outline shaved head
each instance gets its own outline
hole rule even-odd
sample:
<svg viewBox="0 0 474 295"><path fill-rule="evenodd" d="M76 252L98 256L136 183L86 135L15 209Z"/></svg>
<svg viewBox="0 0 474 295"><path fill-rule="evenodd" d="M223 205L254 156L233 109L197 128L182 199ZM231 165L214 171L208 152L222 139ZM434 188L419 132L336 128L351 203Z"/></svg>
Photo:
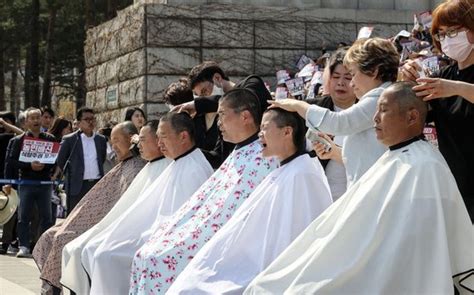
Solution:
<svg viewBox="0 0 474 295"><path fill-rule="evenodd" d="M427 112L427 103L422 100L422 98L418 97L415 92L412 88L417 84L413 82L398 82L391 85L385 89L384 94L388 98L393 99L398 105L400 113L404 113L410 110L414 109L418 111L420 115L420 123L424 124L426 120Z"/></svg>

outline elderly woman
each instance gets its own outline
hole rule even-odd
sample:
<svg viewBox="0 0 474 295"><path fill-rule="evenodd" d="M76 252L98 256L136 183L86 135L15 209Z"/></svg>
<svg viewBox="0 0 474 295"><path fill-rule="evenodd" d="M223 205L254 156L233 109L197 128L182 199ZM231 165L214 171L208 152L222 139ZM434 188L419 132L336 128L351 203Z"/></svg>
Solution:
<svg viewBox="0 0 474 295"><path fill-rule="evenodd" d="M387 148L377 141L372 120L376 110L377 101L383 90L396 80L399 62L399 57L396 49L390 41L378 38L358 40L350 47L344 59L344 64L349 70L352 76L351 85L359 102L347 109L337 112L301 101L289 99L275 101L271 102L273 106L296 112L302 117L306 119L307 126L311 129L317 130L337 136L346 136L343 143L342 159L346 169L348 188L363 175L384 152Z"/></svg>
<svg viewBox="0 0 474 295"><path fill-rule="evenodd" d="M458 1L446 1L439 5L433 13L433 21L431 30L435 46L456 62L442 70L438 78L420 78L418 73L421 69L415 61L408 62L401 70L402 78L406 80L415 80L421 84L413 88L418 95L429 101L431 110L427 119L434 122L437 130L439 148L454 175L460 191L471 218L474 223L474 178L471 170L474 165L474 138L472 129L474 122L474 0L460 0Z"/></svg>
<svg viewBox="0 0 474 295"><path fill-rule="evenodd" d="M33 256L41 272L40 278L52 286L57 293L61 287L60 281L61 271L61 257L63 248L66 244L74 239L96 224L105 216L127 189L131 182L145 164L143 160L137 157L133 157L129 150L131 137L138 132L132 122L124 122L114 127L111 136L112 147L116 153L120 163L116 166L108 173L84 196L64 222L51 228L41 236L33 252Z"/></svg>

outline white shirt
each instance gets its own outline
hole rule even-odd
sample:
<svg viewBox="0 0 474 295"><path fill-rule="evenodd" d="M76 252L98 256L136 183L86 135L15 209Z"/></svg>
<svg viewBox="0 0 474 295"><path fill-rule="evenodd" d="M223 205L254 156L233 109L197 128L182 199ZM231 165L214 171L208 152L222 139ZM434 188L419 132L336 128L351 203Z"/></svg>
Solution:
<svg viewBox="0 0 474 295"><path fill-rule="evenodd" d="M374 126L373 117L376 111L377 100L384 89L388 87L391 83L387 82L370 91L363 96L358 103L340 112L334 112L324 108L314 105L310 106L306 114L306 124L310 128L334 135L346 135L343 146L342 153L343 161L346 169L347 183L347 189L364 174L386 150L387 148L377 141Z"/></svg>
<svg viewBox="0 0 474 295"><path fill-rule="evenodd" d="M327 177L332 196L332 200L335 201L346 191L347 182L346 171L344 165L334 160L330 160L325 168L325 173ZM333 140L336 144L342 147L345 136L336 135ZM338 112L344 110L334 105L334 111Z"/></svg>
<svg viewBox="0 0 474 295"><path fill-rule="evenodd" d="M98 165L97 152L95 144L95 133L90 137L81 132L81 139L83 150L84 165L84 169L83 180L95 179L99 179L101 177Z"/></svg>

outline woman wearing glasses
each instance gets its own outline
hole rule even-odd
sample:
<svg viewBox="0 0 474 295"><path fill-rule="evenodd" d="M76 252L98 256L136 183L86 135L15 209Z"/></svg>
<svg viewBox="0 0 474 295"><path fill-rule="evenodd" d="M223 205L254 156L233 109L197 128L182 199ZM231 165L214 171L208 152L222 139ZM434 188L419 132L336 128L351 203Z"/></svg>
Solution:
<svg viewBox="0 0 474 295"><path fill-rule="evenodd" d="M405 80L415 80L420 84L413 88L424 100L429 102L431 108L428 119L434 122L437 129L439 147L456 179L459 188L472 221L474 221L474 175L471 170L474 165L474 46L474 0L448 0L439 5L433 13L433 21L431 31L435 46L442 50L444 54L457 62L441 70L439 78L419 78L417 71L422 69L414 62L409 62L402 69L402 75Z"/></svg>

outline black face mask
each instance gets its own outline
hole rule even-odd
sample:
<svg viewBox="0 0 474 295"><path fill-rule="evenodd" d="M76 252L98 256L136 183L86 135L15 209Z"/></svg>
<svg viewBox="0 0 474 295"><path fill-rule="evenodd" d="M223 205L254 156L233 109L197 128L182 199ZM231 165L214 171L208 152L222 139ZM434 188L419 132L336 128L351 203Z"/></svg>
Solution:
<svg viewBox="0 0 474 295"><path fill-rule="evenodd" d="M136 157L140 156L140 152L138 147L138 143L132 143L131 147L129 149L131 153L134 157Z"/></svg>

